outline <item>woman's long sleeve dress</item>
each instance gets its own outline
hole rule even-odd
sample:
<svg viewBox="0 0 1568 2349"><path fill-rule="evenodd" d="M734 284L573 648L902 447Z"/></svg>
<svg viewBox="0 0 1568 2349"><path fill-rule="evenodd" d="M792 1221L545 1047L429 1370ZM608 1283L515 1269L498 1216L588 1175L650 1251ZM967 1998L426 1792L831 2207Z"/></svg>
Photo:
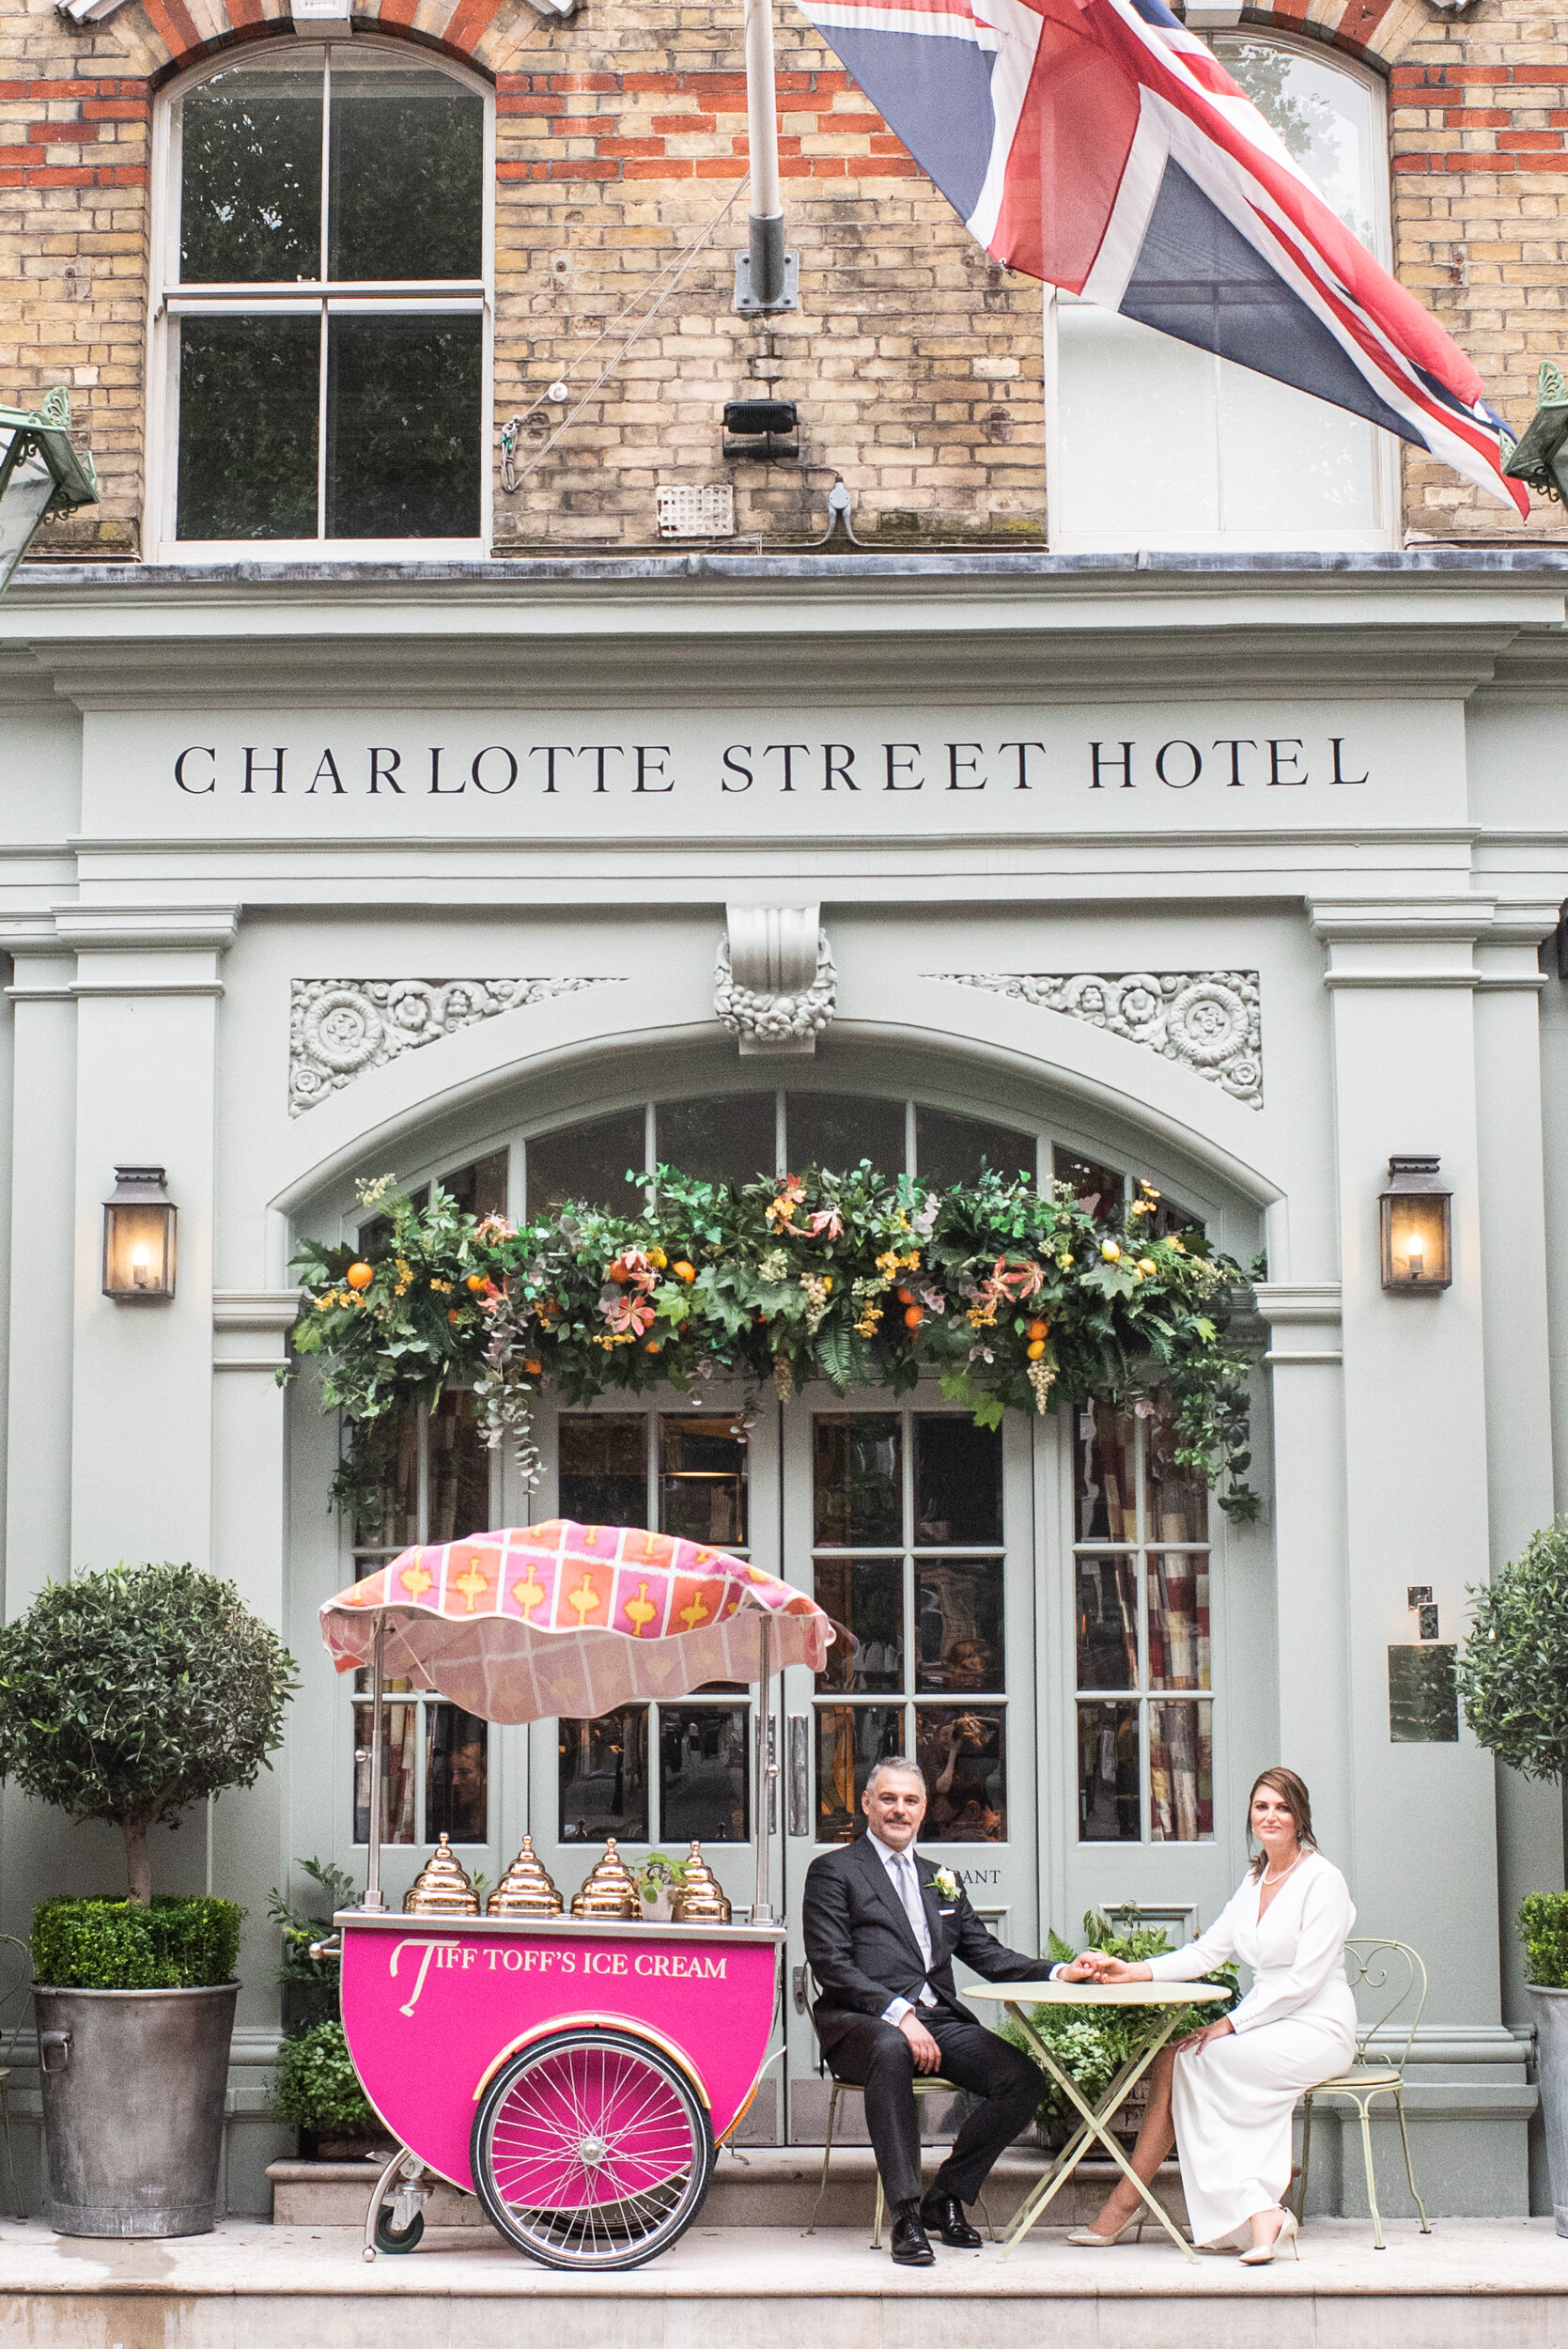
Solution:
<svg viewBox="0 0 1568 2349"><path fill-rule="evenodd" d="M1234 2031L1175 2059L1172 2110L1194 2243L1221 2244L1241 2232L1251 2216L1281 2203L1291 2178L1293 2109L1301 2092L1340 2073L1354 2056L1357 2015L1343 1964L1344 1944L1356 1920L1344 1876L1323 1856L1309 1851L1275 1895L1260 1922L1261 1881L1249 1875L1213 1925L1195 1941L1149 1962L1155 1980L1195 1981L1234 1956L1252 1969L1253 1985L1230 2016Z"/></svg>

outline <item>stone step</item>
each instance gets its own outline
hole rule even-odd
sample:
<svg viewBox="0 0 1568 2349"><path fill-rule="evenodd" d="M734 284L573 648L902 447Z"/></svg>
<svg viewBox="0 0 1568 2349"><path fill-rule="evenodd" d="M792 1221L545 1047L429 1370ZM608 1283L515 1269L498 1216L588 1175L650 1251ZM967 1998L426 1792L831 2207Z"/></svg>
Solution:
<svg viewBox="0 0 1568 2349"><path fill-rule="evenodd" d="M705 2229L769 2227L803 2231L811 2225L821 2180L822 2149L804 2146L722 2152L698 2223ZM293 2227L363 2229L379 2162L282 2161L269 2166L274 2223ZM869 2148L849 2145L835 2147L816 2224L820 2230L871 2230L877 2172ZM1050 2224L1063 2229L1087 2224L1097 2213L1116 2178L1113 2164L1104 2161L1084 2163L1051 2204ZM1000 2232L1041 2173L1042 2158L1014 2152L999 2160L986 2189L986 2208ZM496 2241L475 2199L439 2182L425 2211L427 2229L470 2228ZM1157 2181L1156 2193L1181 2224L1187 2216L1177 2168L1167 2162ZM926 2176L933 2174L942 2155L939 2146L925 2148Z"/></svg>
<svg viewBox="0 0 1568 2349"><path fill-rule="evenodd" d="M660 2260L629 2273L583 2275L548 2271L474 2228L432 2231L415 2254L365 2262L354 2232L226 2221L209 2235L164 2241L61 2239L39 2225L0 2222L0 2300L7 2341L24 2349L503 2349L548 2340L578 2349L691 2349L696 2341L760 2349L1086 2349L1134 2342L1175 2349L1363 2349L1393 2340L1424 2349L1543 2349L1568 2337L1568 2269L1551 2220L1440 2220L1432 2237L1392 2221L1386 2253L1374 2253L1367 2222L1313 2219L1304 2232L1300 2259L1246 2270L1234 2259L1184 2260L1165 2239L1110 2252L1072 2250L1056 2232L1035 2235L1008 2259L997 2250L939 2251L931 2269L902 2269L868 2252L865 2224L803 2237L798 2230L706 2226L702 2219Z"/></svg>

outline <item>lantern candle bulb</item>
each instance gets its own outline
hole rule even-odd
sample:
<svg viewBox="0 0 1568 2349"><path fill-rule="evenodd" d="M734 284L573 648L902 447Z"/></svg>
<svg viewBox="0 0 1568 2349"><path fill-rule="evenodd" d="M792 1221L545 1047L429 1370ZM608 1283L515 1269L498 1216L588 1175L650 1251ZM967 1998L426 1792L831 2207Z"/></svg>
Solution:
<svg viewBox="0 0 1568 2349"><path fill-rule="evenodd" d="M1409 1237L1406 1250L1407 1277L1413 1282L1421 1280L1424 1272L1424 1246L1420 1233L1413 1233Z"/></svg>
<svg viewBox="0 0 1568 2349"><path fill-rule="evenodd" d="M148 1283L148 1251L144 1247L138 1247L132 1252L132 1262L134 1284L139 1288L146 1288Z"/></svg>

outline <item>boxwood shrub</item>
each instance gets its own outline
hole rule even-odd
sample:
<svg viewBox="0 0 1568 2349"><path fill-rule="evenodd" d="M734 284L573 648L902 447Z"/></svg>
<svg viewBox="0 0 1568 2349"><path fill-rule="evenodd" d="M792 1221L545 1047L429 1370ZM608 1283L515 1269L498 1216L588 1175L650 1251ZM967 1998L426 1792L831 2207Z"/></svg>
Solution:
<svg viewBox="0 0 1568 2349"><path fill-rule="evenodd" d="M342 2023L329 2019L284 2042L278 2052L269 2104L272 2117L283 2123L319 2136L356 2138L381 2132L381 2125L365 2097L349 2050Z"/></svg>
<svg viewBox="0 0 1568 2349"><path fill-rule="evenodd" d="M155 1896L148 1906L114 1897L52 1898L34 1910L32 1952L36 1978L41 1984L65 1988L103 1989L193 1988L229 1984L236 1979L241 1922L246 1911L231 1901L209 1897Z"/></svg>
<svg viewBox="0 0 1568 2349"><path fill-rule="evenodd" d="M1557 1988L1568 1987L1568 1893L1539 1893L1527 1896L1518 1912L1517 1930L1526 1946L1527 1978L1533 1985Z"/></svg>

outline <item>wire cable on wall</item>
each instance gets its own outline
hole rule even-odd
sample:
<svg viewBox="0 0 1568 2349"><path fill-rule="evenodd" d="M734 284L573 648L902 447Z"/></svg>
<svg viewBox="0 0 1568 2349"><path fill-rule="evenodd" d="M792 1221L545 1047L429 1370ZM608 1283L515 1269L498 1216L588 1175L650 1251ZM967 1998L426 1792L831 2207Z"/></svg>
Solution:
<svg viewBox="0 0 1568 2349"><path fill-rule="evenodd" d="M704 249L748 184L749 171L738 179L722 206L697 236L632 296L544 393L500 428L500 476L503 491L513 494L544 459L633 348L677 288L685 273ZM520 469L514 462L520 430L551 398L558 384L567 385L574 372L587 364L601 343L613 334L667 278L660 291L555 428Z"/></svg>

